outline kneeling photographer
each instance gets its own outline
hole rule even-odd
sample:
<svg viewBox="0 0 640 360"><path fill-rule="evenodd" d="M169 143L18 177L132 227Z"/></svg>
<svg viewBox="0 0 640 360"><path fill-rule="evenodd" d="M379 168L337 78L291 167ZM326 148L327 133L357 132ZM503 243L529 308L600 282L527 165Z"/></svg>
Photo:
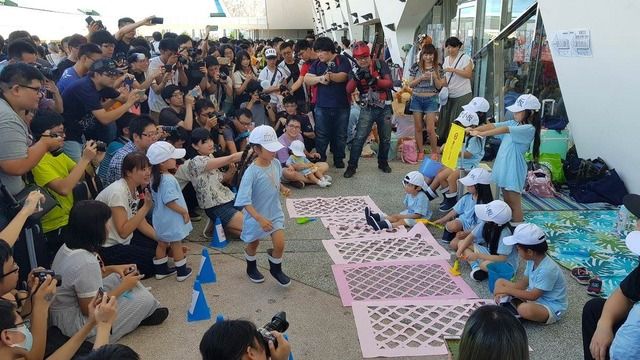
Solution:
<svg viewBox="0 0 640 360"><path fill-rule="evenodd" d="M225 320L215 324L205 332L200 343L200 351L203 360L287 360L291 351L290 345L282 333L287 330L289 324L286 320L286 315L283 311L274 315L272 320L263 327L258 329L252 322L245 320Z"/></svg>
<svg viewBox="0 0 640 360"><path fill-rule="evenodd" d="M203 65L200 69L204 75L199 85L203 92L203 96L208 99L213 103L216 112L221 111L225 100L233 101L233 88L232 81L228 75L220 71L220 65L217 59L212 56L207 56L202 63L197 64L199 65Z"/></svg>
<svg viewBox="0 0 640 360"><path fill-rule="evenodd" d="M272 103L270 103L272 99L271 95L264 93L263 88L257 80L251 80L245 91L246 93L250 94L250 99L240 105L240 109L245 108L249 109L253 115L253 121L255 126L266 125L272 126L275 125L276 119L276 114Z"/></svg>
<svg viewBox="0 0 640 360"><path fill-rule="evenodd" d="M223 134L223 131L229 120L224 113L216 110L215 105L210 100L205 98L206 99L198 99L195 104L195 121L193 126L194 130L198 128L203 128L208 130L213 141L214 145L213 156L219 157L228 155L227 149ZM193 158L196 154L194 149L190 146L191 141L184 145L187 150L187 158Z"/></svg>

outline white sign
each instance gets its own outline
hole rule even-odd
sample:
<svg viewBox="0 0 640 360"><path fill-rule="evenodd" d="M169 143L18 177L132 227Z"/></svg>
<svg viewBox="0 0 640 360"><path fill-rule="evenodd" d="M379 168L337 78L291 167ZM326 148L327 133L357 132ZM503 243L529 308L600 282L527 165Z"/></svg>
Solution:
<svg viewBox="0 0 640 360"><path fill-rule="evenodd" d="M560 31L554 34L553 35L550 43L552 49L558 56L567 57L592 57L592 52L590 30L586 29L576 29L574 30L570 30Z"/></svg>

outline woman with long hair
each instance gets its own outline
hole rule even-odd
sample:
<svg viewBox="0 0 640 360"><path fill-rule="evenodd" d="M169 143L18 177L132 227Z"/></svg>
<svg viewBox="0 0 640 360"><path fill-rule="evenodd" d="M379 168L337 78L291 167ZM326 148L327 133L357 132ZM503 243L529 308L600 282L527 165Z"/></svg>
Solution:
<svg viewBox="0 0 640 360"><path fill-rule="evenodd" d="M234 104L237 109L241 103L249 101L251 96L245 91L252 80L257 80L258 75L255 69L251 64L251 58L248 52L243 50L238 52L235 59L235 71L233 74L233 84L235 95L235 99Z"/></svg>

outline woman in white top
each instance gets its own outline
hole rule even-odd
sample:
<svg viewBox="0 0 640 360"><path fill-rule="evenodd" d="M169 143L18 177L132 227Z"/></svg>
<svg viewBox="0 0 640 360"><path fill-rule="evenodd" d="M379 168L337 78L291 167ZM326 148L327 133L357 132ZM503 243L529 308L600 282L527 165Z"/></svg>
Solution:
<svg viewBox="0 0 640 360"><path fill-rule="evenodd" d="M472 98L471 77L472 79L474 66L472 59L466 54L461 51L462 43L457 37L451 37L446 40L445 45L448 54L443 61L443 68L448 85L448 89L449 93L446 105L442 107L437 129L437 133L439 137L439 143L445 143L450 129L451 124L463 109L462 106L470 102Z"/></svg>
<svg viewBox="0 0 640 360"><path fill-rule="evenodd" d="M235 108L238 108L241 103L249 101L252 96L246 92L247 87L252 80L257 80L258 75L255 69L251 65L251 58L247 51L242 50L237 53L235 61L235 68L236 70L233 74L233 85L235 94L235 98L234 102Z"/></svg>

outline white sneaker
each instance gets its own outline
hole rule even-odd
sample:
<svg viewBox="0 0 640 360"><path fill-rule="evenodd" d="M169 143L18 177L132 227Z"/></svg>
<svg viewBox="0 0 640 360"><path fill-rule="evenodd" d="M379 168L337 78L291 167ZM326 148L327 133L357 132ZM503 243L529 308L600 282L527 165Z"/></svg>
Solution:
<svg viewBox="0 0 640 360"><path fill-rule="evenodd" d="M323 179L327 181L328 182L332 182L333 179L332 178L330 175L323 175Z"/></svg>
<svg viewBox="0 0 640 360"><path fill-rule="evenodd" d="M326 180L323 179L318 181L317 185L323 188L328 186L331 184L326 181Z"/></svg>

